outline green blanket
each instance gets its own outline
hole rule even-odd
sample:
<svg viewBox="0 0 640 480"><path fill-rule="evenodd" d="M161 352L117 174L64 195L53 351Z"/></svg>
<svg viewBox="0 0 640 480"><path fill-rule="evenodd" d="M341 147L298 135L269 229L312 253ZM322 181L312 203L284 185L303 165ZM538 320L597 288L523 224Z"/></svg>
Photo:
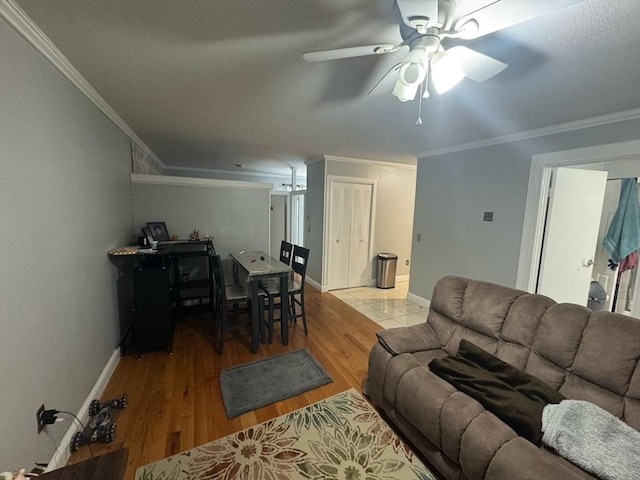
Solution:
<svg viewBox="0 0 640 480"><path fill-rule="evenodd" d="M555 390L537 378L523 372L465 340L461 340L457 355L433 360L428 364L431 371L474 399L516 431L520 435L537 445L541 443L542 434L541 430L542 412L545 406L550 403L558 403L565 398Z"/></svg>

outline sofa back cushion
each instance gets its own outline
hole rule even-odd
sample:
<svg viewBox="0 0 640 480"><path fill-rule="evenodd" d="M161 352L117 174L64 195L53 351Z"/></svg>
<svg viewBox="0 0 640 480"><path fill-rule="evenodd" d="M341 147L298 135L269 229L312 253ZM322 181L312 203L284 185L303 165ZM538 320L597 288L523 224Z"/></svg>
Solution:
<svg viewBox="0 0 640 480"><path fill-rule="evenodd" d="M444 277L435 286L427 322L433 329L443 349L450 355L456 355L460 339L465 339L558 389L565 397L591 401L612 413L636 429L640 429L640 319L607 312L593 312L586 307L570 304L557 304L547 297L489 283L458 277Z"/></svg>

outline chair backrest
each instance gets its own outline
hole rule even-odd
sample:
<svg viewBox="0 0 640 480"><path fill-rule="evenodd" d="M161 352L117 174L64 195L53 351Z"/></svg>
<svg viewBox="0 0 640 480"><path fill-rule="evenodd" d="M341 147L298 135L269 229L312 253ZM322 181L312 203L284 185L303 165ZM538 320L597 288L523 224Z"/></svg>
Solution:
<svg viewBox="0 0 640 480"><path fill-rule="evenodd" d="M293 249L292 260L291 266L294 272L302 277L302 281L304 281L306 274L306 269L308 261L310 250L307 248L295 245Z"/></svg>
<svg viewBox="0 0 640 480"><path fill-rule="evenodd" d="M226 299L226 291L224 275L222 264L220 255L209 255L209 259L214 278L216 295L220 300L223 304Z"/></svg>
<svg viewBox="0 0 640 480"><path fill-rule="evenodd" d="M293 244L290 243L283 240L281 243L280 250L280 255L279 260L283 263L290 265L291 263L291 257L293 248Z"/></svg>

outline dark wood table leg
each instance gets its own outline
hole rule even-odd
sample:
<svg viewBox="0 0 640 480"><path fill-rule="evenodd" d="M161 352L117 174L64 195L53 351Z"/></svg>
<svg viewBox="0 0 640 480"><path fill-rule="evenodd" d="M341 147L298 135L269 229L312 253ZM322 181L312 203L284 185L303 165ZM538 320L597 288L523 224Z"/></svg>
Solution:
<svg viewBox="0 0 640 480"><path fill-rule="evenodd" d="M280 274L280 284L281 306L281 340L283 345L288 345L288 337L289 315L288 281L289 273L285 272Z"/></svg>
<svg viewBox="0 0 640 480"><path fill-rule="evenodd" d="M250 285L250 295L252 307L251 310L251 317L252 327L251 331L252 337L252 353L257 353L262 330L263 328L261 316L262 309L259 304L260 299L258 292L259 278L250 277L249 281Z"/></svg>

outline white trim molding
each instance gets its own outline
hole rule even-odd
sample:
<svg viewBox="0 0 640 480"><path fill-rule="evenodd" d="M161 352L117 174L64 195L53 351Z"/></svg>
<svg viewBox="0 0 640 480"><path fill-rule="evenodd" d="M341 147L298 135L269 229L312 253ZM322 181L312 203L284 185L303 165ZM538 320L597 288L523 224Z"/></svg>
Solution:
<svg viewBox="0 0 640 480"><path fill-rule="evenodd" d="M327 287L322 285L315 280L308 276L307 275L304 282L308 284L315 289L321 292L321 293L325 293L329 291Z"/></svg>
<svg viewBox="0 0 640 480"><path fill-rule="evenodd" d="M412 156L412 159L415 160L416 164L399 163L387 161L372 160L347 157L343 157L330 155L324 155L324 159L327 161L332 161L346 163L367 164L374 165L395 167L400 168L413 170L417 169L417 159Z"/></svg>
<svg viewBox="0 0 640 480"><path fill-rule="evenodd" d="M116 368L120 360L121 356L120 348L116 348L112 354L86 399L76 416L86 425L89 419L89 407L92 400L100 398ZM46 472L61 468L65 466L70 456L70 447L73 436L80 428L73 420L71 425L63 437L47 465Z"/></svg>
<svg viewBox="0 0 640 480"><path fill-rule="evenodd" d="M473 149L508 143L533 138L577 130L592 127L636 119L640 118L640 108L636 108L628 110L614 113L550 126L542 128L514 133L500 136L432 150L428 150L417 154L417 158L426 158Z"/></svg>
<svg viewBox="0 0 640 480"><path fill-rule="evenodd" d="M276 179L278 181L291 181L291 174L286 175L286 174L252 171L242 170L228 170L212 169L193 167L167 166L165 170L206 173L216 175L233 175L244 176L263 177ZM298 178L306 181L306 177L298 175Z"/></svg>
<svg viewBox="0 0 640 480"><path fill-rule="evenodd" d="M430 307L430 300L421 297L409 292L407 295L407 300L429 309ZM425 322L426 320L426 315L425 317Z"/></svg>
<svg viewBox="0 0 640 480"><path fill-rule="evenodd" d="M269 183L211 179L157 175L131 174L131 179L132 183L141 184L169 185L178 186L213 187L239 188L265 190L273 190L273 184Z"/></svg>
<svg viewBox="0 0 640 480"><path fill-rule="evenodd" d="M163 168L167 168L150 149L126 123L107 103L46 35L20 7L15 0L0 0L0 16L21 36L40 53L75 86L124 133L143 150L155 160Z"/></svg>
<svg viewBox="0 0 640 480"><path fill-rule="evenodd" d="M532 156L523 228L516 284L516 288L535 293L542 246L547 196L550 184L551 172L556 168L564 166L571 166L614 161L635 159L640 157L640 140L629 141L536 155Z"/></svg>

